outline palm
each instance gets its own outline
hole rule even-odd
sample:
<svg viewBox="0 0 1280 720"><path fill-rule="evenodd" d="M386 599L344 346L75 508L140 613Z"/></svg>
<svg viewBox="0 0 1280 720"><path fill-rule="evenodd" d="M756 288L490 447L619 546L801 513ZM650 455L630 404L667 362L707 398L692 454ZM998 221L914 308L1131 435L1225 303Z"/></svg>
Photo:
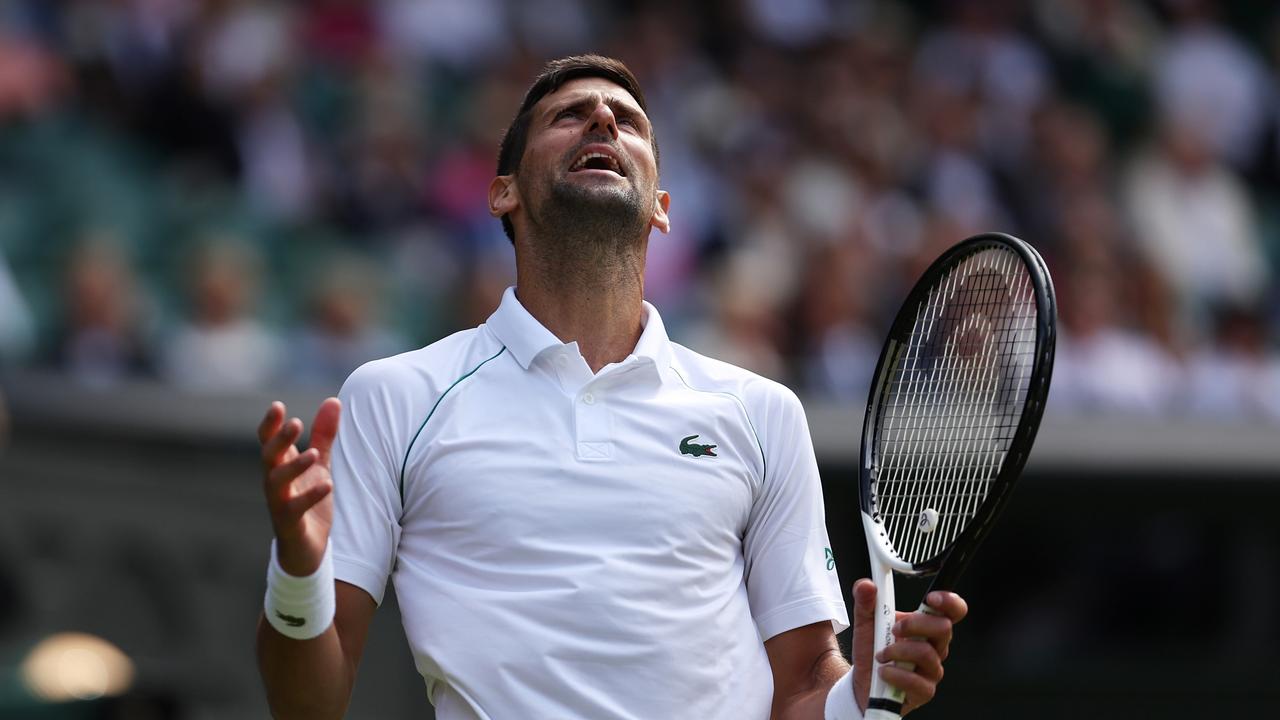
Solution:
<svg viewBox="0 0 1280 720"><path fill-rule="evenodd" d="M317 553L322 553L332 525L333 509L332 495L328 494L304 512L299 519L295 532L300 540ZM293 495L296 497L324 487L331 487L332 482L329 467L317 463L307 469L293 481ZM294 455L299 452L294 448Z"/></svg>

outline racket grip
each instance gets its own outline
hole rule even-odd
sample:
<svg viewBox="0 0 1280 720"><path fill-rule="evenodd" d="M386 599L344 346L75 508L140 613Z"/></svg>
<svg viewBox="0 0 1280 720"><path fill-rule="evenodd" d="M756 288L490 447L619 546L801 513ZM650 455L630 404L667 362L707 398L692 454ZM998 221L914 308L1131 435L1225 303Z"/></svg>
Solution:
<svg viewBox="0 0 1280 720"><path fill-rule="evenodd" d="M864 716L865 720L899 720L901 714L891 709L883 709L870 706ZM892 703L898 703L900 708L905 701L905 693L884 682L885 699ZM916 611L937 616L942 615L938 611L922 602ZM908 661L900 661L893 664L899 668L909 671L914 670L915 664ZM873 679L873 689L877 684Z"/></svg>
<svg viewBox="0 0 1280 720"><path fill-rule="evenodd" d="M878 651L891 645L893 641L892 627L896 619L893 574L891 568L873 552L871 556L873 579L877 587L877 594L874 623L875 642L874 647ZM871 683L867 708L863 718L867 720L899 720L906 694L884 681L880 674L881 662L873 660Z"/></svg>

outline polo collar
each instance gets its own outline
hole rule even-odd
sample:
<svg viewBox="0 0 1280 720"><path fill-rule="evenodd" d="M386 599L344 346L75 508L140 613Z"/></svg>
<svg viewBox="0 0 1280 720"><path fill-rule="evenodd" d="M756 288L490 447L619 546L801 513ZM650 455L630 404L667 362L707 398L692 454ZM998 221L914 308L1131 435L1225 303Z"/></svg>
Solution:
<svg viewBox="0 0 1280 720"><path fill-rule="evenodd" d="M558 348L567 346L525 309L516 296L514 287L507 287L499 306L486 322L487 326L523 368L527 370L541 353L551 348ZM672 358L671 344L660 315L653 305L644 300L643 328L642 333L631 355L637 357L650 360L661 376L670 365Z"/></svg>

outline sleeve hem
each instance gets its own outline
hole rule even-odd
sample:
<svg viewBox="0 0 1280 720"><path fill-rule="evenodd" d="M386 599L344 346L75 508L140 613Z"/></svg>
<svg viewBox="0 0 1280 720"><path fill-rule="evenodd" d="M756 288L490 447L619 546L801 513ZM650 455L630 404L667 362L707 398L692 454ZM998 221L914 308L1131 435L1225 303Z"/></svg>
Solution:
<svg viewBox="0 0 1280 720"><path fill-rule="evenodd" d="M387 574L361 561L334 552L334 579L354 585L368 592L378 606L382 604L387 582Z"/></svg>
<svg viewBox="0 0 1280 720"><path fill-rule="evenodd" d="M839 634L849 627L848 615L842 601L838 601L822 596L813 596L791 603L755 618L758 631L763 641L786 631L825 620L830 620L835 633Z"/></svg>

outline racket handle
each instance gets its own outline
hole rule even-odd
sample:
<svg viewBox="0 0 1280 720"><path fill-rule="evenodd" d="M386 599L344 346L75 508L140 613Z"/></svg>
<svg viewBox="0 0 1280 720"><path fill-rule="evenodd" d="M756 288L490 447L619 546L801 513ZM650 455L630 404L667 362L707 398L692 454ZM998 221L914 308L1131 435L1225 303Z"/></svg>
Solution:
<svg viewBox="0 0 1280 720"><path fill-rule="evenodd" d="M898 720L901 716L900 712L894 710L893 704L897 703L897 710L900 710L905 700L905 693L888 684L878 680L878 671L873 676L871 698L868 709L864 716L865 720ZM942 615L938 611L922 602L916 611L937 616ZM871 707L882 702L875 699L883 697L876 693L877 686L885 688L883 699L889 707L885 708ZM909 671L915 670L914 663L907 661L900 661L893 664L899 668ZM880 664L876 663L877 669Z"/></svg>
<svg viewBox="0 0 1280 720"><path fill-rule="evenodd" d="M874 646L877 651L887 647L893 642L892 628L896 618L896 608L892 569L872 551L871 555L873 579L877 588L874 624L875 639ZM867 709L863 716L867 720L899 720L905 694L885 681L880 674L882 663L873 659L871 683Z"/></svg>

